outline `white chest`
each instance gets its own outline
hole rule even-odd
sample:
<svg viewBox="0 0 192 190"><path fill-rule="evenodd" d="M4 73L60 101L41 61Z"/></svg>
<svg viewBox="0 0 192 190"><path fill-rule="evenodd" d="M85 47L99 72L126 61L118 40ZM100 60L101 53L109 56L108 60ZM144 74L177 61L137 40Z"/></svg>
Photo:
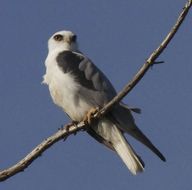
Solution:
<svg viewBox="0 0 192 190"><path fill-rule="evenodd" d="M73 120L78 121L82 120L87 111L92 107L86 102L80 98L79 93L80 86L77 82L76 84L74 77L69 73L63 73L63 71L58 67L57 63L52 61L53 62L46 62L46 73L44 76L44 83L48 84L51 96L55 104L56 104L62 108Z"/></svg>

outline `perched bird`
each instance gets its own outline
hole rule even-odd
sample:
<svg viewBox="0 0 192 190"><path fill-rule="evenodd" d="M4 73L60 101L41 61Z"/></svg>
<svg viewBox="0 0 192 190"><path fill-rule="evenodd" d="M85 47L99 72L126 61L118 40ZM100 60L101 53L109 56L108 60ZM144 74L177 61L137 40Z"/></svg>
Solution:
<svg viewBox="0 0 192 190"><path fill-rule="evenodd" d="M90 114L94 112L95 109L100 108L110 101L117 94L112 84L103 73L103 72L96 67L90 59L80 52L78 48L77 37L72 31L60 31L52 35L48 42L48 55L45 62L46 71L43 82L48 85L51 96L55 104L61 107L74 122L79 122L86 118L90 119ZM132 173L135 174L144 170L144 163L140 157L136 153L123 134L127 133L145 145L150 149L164 162L165 158L162 154L141 131L136 125L133 117L131 113L132 110L122 102L120 102L111 109L104 117L100 118L97 122L93 122L87 131L88 133L98 141L117 153Z"/></svg>

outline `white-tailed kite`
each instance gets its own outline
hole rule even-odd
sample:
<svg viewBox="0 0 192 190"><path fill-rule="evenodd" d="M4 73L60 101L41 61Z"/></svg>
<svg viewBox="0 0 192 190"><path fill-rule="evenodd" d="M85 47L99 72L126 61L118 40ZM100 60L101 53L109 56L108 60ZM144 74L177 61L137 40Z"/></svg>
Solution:
<svg viewBox="0 0 192 190"><path fill-rule="evenodd" d="M48 55L45 62L46 69L46 73L44 76L44 81L49 87L50 93L54 103L61 107L73 121L78 122L83 120L88 113L94 108L101 107L110 101L117 94L113 86L101 70L100 70L94 65L92 61L78 50L77 38L75 34L70 31L61 31L54 34L48 41ZM144 169L144 163L140 157L135 152L124 136L124 133L127 133L145 145L155 153L161 160L165 161L165 158L162 154L141 131L136 125L130 109L124 104L121 102L116 105L103 117L89 127L87 132L98 141L106 146L118 154L129 169L133 174L137 174L137 172L142 172Z"/></svg>

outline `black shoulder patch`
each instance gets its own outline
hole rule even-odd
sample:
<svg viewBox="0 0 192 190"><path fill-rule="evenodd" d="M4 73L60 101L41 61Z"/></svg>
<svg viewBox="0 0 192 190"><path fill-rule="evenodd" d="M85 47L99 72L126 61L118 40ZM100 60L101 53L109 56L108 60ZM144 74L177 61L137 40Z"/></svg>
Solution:
<svg viewBox="0 0 192 190"><path fill-rule="evenodd" d="M74 70L80 63L83 59L83 57L77 55L70 51L64 51L60 53L59 53L56 59L58 64L62 69L64 73L66 73Z"/></svg>
<svg viewBox="0 0 192 190"><path fill-rule="evenodd" d="M64 73L68 73L69 71L73 76L74 74L75 78L77 81L78 82L85 87L92 90L96 90L95 86L94 86L92 81L89 77L87 78L85 73L84 70L87 65L89 62L89 60L82 55L82 56L78 54L74 53L70 51L64 51L60 53L59 54L56 59L57 62L59 67L63 70Z"/></svg>

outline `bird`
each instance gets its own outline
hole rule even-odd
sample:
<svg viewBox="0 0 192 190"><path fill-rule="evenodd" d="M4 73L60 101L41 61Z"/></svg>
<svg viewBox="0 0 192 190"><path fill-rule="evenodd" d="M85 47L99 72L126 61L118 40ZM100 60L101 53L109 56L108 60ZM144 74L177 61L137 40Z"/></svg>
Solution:
<svg viewBox="0 0 192 190"><path fill-rule="evenodd" d="M43 77L43 83L47 85L54 103L62 109L70 118L74 122L78 122L87 120L90 122L91 115L108 103L117 93L111 82L101 70L85 55L79 50L77 35L71 31L65 30L54 33L48 40L48 54L45 61L46 72ZM144 171L145 163L136 152L128 141L124 134L130 135L150 149L154 153L163 161L167 161L164 156L152 143L137 126L133 117L132 112L136 112L139 110L129 108L126 104L121 101L112 107L106 115L96 121L91 123L87 130L87 133L111 150L119 155L119 156L130 171L134 175Z"/></svg>

